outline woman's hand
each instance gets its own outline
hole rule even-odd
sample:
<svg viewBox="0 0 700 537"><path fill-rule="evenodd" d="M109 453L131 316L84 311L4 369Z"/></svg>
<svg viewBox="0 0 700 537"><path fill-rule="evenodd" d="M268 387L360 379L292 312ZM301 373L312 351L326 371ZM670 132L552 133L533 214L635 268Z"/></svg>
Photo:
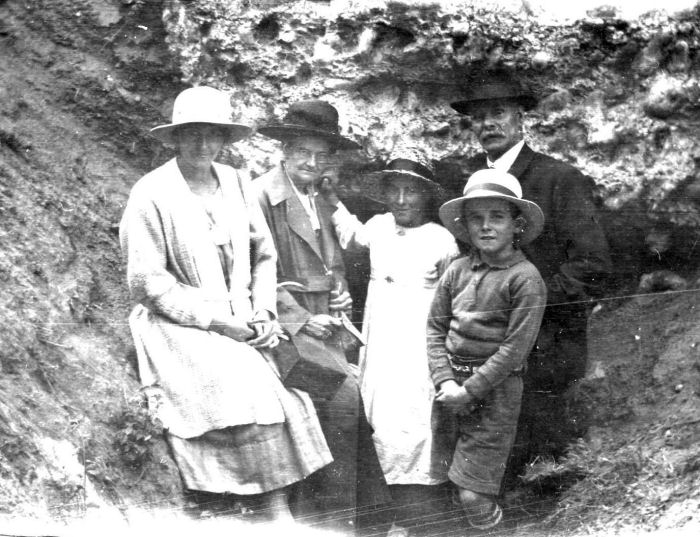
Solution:
<svg viewBox="0 0 700 537"><path fill-rule="evenodd" d="M247 323L232 315L227 317L213 319L209 327L210 330L240 342L246 342L256 336L256 332Z"/></svg>
<svg viewBox="0 0 700 537"><path fill-rule="evenodd" d="M326 168L321 172L321 179L318 186L318 190L328 203L336 207L340 201L336 191L339 183L338 170L338 166L334 165Z"/></svg>
<svg viewBox="0 0 700 537"><path fill-rule="evenodd" d="M336 282L335 288L330 291L329 309L332 314L340 312L350 313L352 309L353 300L347 289L347 284L343 279L341 279Z"/></svg>
<svg viewBox="0 0 700 537"><path fill-rule="evenodd" d="M324 340L330 337L336 328L341 325L341 319L325 314L319 314L311 317L301 329L305 333L315 338Z"/></svg>
<svg viewBox="0 0 700 537"><path fill-rule="evenodd" d="M331 291L329 303L329 310L332 312L344 312L349 313L352 309L353 300L351 296L347 290L341 292L335 291Z"/></svg>
<svg viewBox="0 0 700 537"><path fill-rule="evenodd" d="M435 397L436 401L442 404L455 414L468 414L472 412L475 401L465 388L453 380L447 380L442 383Z"/></svg>
<svg viewBox="0 0 700 537"><path fill-rule="evenodd" d="M251 346L258 349L270 349L276 347L279 343L278 335L282 333L282 329L277 321L269 320L255 320L248 323L248 325L255 331L256 337L246 342Z"/></svg>

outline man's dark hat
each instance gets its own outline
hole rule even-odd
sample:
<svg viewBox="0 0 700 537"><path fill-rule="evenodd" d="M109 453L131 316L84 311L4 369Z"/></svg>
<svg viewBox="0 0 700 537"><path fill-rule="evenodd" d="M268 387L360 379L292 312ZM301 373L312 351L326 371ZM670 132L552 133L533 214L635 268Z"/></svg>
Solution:
<svg viewBox="0 0 700 537"><path fill-rule="evenodd" d="M359 144L340 135L338 111L326 101L316 100L306 100L291 104L282 122L278 124L270 124L258 129L258 133L271 138L285 142L303 136L312 136L325 139L337 149L348 150L362 148Z"/></svg>
<svg viewBox="0 0 700 537"><path fill-rule="evenodd" d="M497 99L510 99L515 101L519 104L526 110L532 110L537 104L537 100L534 94L514 79L503 76L496 77L487 77L470 81L467 85L465 99L450 103L451 107L461 114L469 114L473 105L479 102Z"/></svg>

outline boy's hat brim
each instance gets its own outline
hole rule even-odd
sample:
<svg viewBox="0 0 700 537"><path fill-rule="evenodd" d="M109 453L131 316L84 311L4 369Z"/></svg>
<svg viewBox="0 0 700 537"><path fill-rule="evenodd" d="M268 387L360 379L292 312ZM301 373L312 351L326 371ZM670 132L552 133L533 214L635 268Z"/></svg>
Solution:
<svg viewBox="0 0 700 537"><path fill-rule="evenodd" d="M508 174L494 170L482 170L475 173L473 177L479 174L485 177L486 181L476 181L471 185L469 181L465 187L463 196L449 201L442 205L439 210L439 217L445 227L458 239L468 244L471 243L468 230L464 216L464 204L470 200L489 198L503 199L515 205L520 211L527 224L520 238L520 245L529 244L540 235L544 227L544 215L540 207L535 203L521 198L516 191L497 179L499 175L509 177L519 186L516 178ZM489 182L489 175L496 177L495 182Z"/></svg>

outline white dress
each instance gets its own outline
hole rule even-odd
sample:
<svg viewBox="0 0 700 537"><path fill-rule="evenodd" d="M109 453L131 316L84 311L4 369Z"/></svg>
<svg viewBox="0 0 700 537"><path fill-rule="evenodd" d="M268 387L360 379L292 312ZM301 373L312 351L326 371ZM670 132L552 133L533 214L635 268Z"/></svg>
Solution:
<svg viewBox="0 0 700 537"><path fill-rule="evenodd" d="M452 235L440 225L430 222L415 228L405 228L397 225L391 213L374 216L364 226L340 204L334 216L336 231L344 248L353 243L370 249L371 273L363 323L363 333L366 343L360 354L361 390L368 420L374 430L374 441L382 468L388 484L414 484L433 485L447 481L447 463L436 455L431 432L431 416L435 391L429 375L426 347L426 326L429 309L438 279L450 262L459 255L458 247Z"/></svg>

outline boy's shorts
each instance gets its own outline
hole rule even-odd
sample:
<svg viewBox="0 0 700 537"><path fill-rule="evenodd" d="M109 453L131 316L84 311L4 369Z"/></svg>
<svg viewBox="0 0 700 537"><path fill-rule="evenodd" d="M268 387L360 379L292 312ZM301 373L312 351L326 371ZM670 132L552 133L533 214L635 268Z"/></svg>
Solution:
<svg viewBox="0 0 700 537"><path fill-rule="evenodd" d="M454 455L448 474L449 479L459 487L478 493L493 495L498 495L510 452L515 438L522 399L523 383L521 376L509 376L489 393L486 399L470 414L457 416L457 437Z"/></svg>

